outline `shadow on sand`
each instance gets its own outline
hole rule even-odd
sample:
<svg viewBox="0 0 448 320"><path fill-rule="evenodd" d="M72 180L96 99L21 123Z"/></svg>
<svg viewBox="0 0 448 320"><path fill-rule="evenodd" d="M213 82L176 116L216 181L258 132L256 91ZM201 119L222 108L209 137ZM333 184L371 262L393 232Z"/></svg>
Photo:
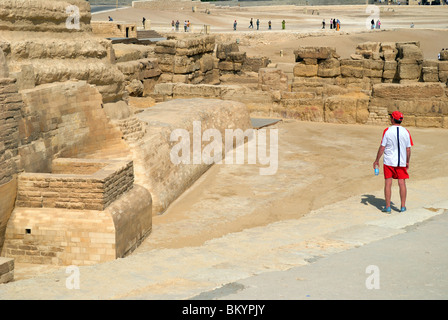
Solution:
<svg viewBox="0 0 448 320"><path fill-rule="evenodd" d="M375 197L374 195L373 195L366 194L362 195L361 203L365 205L371 205L375 207L379 210L381 211L384 208L385 204L385 200L380 198ZM400 211L400 208L398 208L393 204L395 203L391 202L391 210Z"/></svg>

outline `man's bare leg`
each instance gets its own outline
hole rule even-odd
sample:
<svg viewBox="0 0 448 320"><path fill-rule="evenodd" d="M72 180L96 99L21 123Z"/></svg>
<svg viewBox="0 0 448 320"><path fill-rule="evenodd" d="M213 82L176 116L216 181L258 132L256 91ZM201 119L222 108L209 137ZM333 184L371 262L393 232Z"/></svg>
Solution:
<svg viewBox="0 0 448 320"><path fill-rule="evenodd" d="M401 206L403 208L407 207L406 206L406 202L407 192L406 182L405 179L398 179L398 183L400 192Z"/></svg>
<svg viewBox="0 0 448 320"><path fill-rule="evenodd" d="M385 179L385 184L384 191L386 204L386 208L391 206L391 194L392 178L387 178L389 179Z"/></svg>

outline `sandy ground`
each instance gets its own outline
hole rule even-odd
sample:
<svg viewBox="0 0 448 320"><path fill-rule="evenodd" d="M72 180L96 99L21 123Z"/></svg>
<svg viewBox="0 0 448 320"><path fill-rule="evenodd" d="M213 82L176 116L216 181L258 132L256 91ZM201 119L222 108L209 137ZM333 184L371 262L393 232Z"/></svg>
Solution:
<svg viewBox="0 0 448 320"><path fill-rule="evenodd" d="M168 11L147 10L130 8L101 13L92 15L92 21L105 21L109 15L113 17L115 21L135 22L139 27L143 16L151 21L151 28L165 34L171 32L171 21L178 19L182 28L183 21L188 20L192 23L192 33L201 33L204 25L210 25L211 33L223 40L240 41L240 51L244 51L251 56L267 56L274 62L294 63L293 51L299 46L305 45L320 46L334 46L342 57L347 58L354 52L357 44L368 41L420 41L426 59L435 59L442 48L448 48L448 6L382 6L377 16L366 12L367 6L338 6L316 7L284 6L237 8L224 7L212 9L210 15L203 12L192 12L191 8ZM381 20L381 30L371 30L366 27L366 22L370 23L371 17ZM342 26L339 32L329 29L329 22L332 17L340 20ZM254 29L248 29L250 18L254 19ZM286 29L281 31L281 22L284 18L286 22ZM255 20L260 18L260 30L256 29ZM233 31L233 23L236 19L238 23L237 31ZM270 19L272 23L272 30L268 30L267 23ZM326 20L326 28L322 30L322 20ZM319 10L319 15L311 14L312 10ZM414 23L415 27L411 29L410 23ZM280 50L284 52L280 57Z"/></svg>
<svg viewBox="0 0 448 320"><path fill-rule="evenodd" d="M279 164L277 174L270 176L260 176L257 165L215 165L191 188L184 194L162 215L153 218L153 233L135 252L143 252L151 249L170 248L201 245L205 241L249 228L267 225L275 221L299 218L311 211L360 194L368 195L383 188L384 179L374 176L372 166L380 141L383 128L377 126L316 123L286 120L270 128L279 131ZM448 130L423 128L409 128L415 144L412 155L409 185L416 181L448 176L448 171L444 170L448 165L447 152ZM394 189L393 202L399 204L398 192ZM412 208L412 199L408 200L408 206Z"/></svg>
<svg viewBox="0 0 448 320"><path fill-rule="evenodd" d="M260 177L258 165L215 165L205 174L162 215L154 217L152 235L136 250L136 254L156 249L199 246L208 240L219 238L231 233L287 219L297 219L318 208L358 195L361 202L367 200L370 194L383 188L383 178L373 176L372 164L379 145L383 127L360 125L342 125L285 120L271 128L279 130L279 167L276 175ZM366 19L365 6L348 6L319 8L319 16L303 13L304 7L282 7L226 8L212 10L211 15L200 12L193 13L190 8L174 11L157 11L128 9L92 15L92 20L106 20L109 14L116 20L140 23L142 15L151 20L152 28L160 32L170 32L171 19L190 20L194 25L193 32L199 33L203 24L211 25L211 32L225 39L240 39L240 50L252 55L268 56L274 63L294 64L293 50L301 45L317 45L334 46L342 57L347 57L355 51L356 44L366 41L420 41L426 59L436 57L441 48L448 48L448 6L430 8L393 6L395 12L381 12L382 30L367 30L364 25ZM448 178L448 159L447 152L448 130L424 128L409 128L415 144L412 155L409 185L413 182L443 177ZM16 264L16 280L31 277L35 274L51 271L55 267L22 265ZM333 17L341 19L343 27L341 32L337 33L333 30L321 30L321 20ZM250 17L262 19L261 30L247 30ZM395 183L392 200L398 204L398 193ZM280 23L283 18L287 20L287 30L280 30ZM239 22L238 31L232 31L232 23L236 18ZM272 18L273 30L268 31L265 23ZM410 21L416 23L414 30L409 28ZM412 209L412 198L407 204ZM278 55L280 50L284 52L283 56Z"/></svg>

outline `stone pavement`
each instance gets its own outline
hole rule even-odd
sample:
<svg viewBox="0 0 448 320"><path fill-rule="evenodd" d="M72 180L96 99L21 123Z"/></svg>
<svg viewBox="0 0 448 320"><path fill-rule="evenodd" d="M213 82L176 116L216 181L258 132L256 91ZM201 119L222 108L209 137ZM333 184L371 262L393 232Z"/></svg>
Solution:
<svg viewBox="0 0 448 320"><path fill-rule="evenodd" d="M382 189L374 194L356 196L311 212L300 219L280 221L266 226L248 229L205 242L202 246L173 249L156 249L106 263L79 268L79 289L68 289L76 283L76 271L64 268L28 279L0 285L0 300L30 299L136 299L171 300L194 299L273 299L392 298L447 298L446 270L447 254L446 245L448 200L446 196L448 188L448 179L441 178L428 181L416 181L408 186L409 208L405 214L394 211L389 215L381 213L379 209L383 202ZM360 295L359 291L366 292L367 266L377 266L380 273L380 290L369 290L370 294ZM408 294L396 288L410 288ZM353 282L345 282L352 277Z"/></svg>

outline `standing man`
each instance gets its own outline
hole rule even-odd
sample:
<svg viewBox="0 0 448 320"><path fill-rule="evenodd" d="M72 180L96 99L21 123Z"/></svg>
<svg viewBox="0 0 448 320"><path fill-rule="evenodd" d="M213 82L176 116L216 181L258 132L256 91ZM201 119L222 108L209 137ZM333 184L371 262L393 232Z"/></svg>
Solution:
<svg viewBox="0 0 448 320"><path fill-rule="evenodd" d="M402 212L406 211L406 198L407 192L405 180L409 178L408 170L411 153L411 146L413 146L413 142L410 134L408 130L401 126L401 123L403 119L403 114L398 111L394 111L390 116L392 126L384 130L381 144L378 150L376 159L373 164L374 168L378 166L380 157L384 154L383 161L383 166L385 182L384 192L386 204L382 211L387 213L391 213L391 188L393 179L397 179L400 191L401 207L400 211Z"/></svg>
<svg viewBox="0 0 448 320"><path fill-rule="evenodd" d="M258 18L256 22L257 28L258 31L259 29L260 22Z"/></svg>

